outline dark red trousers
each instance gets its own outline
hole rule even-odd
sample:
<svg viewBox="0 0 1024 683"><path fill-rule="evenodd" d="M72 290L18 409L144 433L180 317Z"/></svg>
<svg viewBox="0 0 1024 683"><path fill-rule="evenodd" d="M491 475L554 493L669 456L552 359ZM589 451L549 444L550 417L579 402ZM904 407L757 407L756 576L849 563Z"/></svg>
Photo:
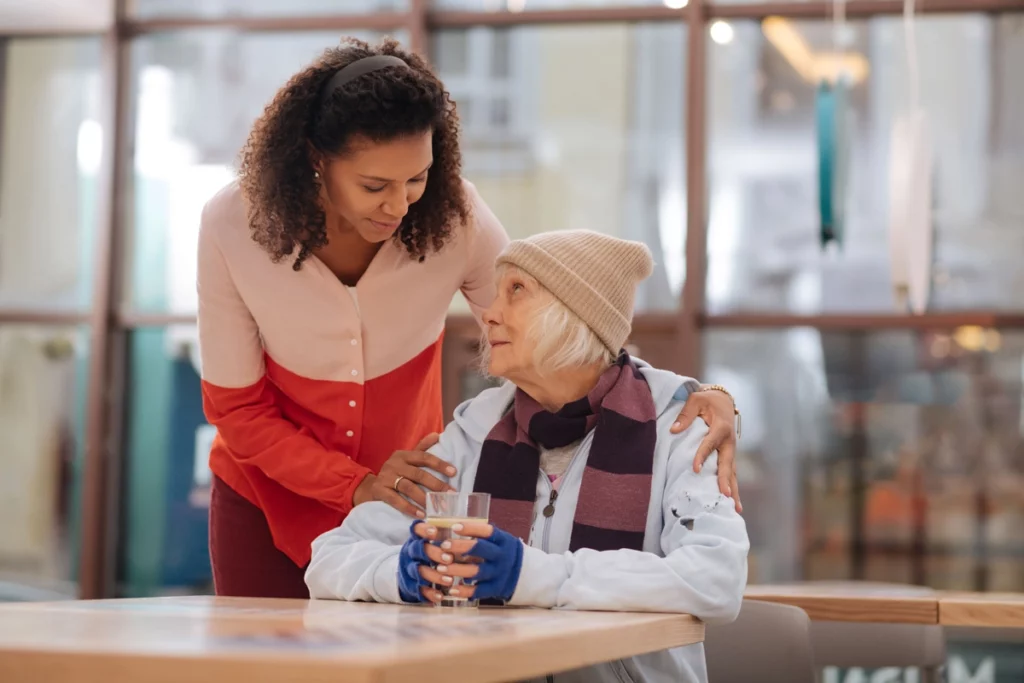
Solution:
<svg viewBox="0 0 1024 683"><path fill-rule="evenodd" d="M262 511L214 475L212 482L209 529L209 541L212 570L216 595L220 596L251 597L310 598L304 580L304 569L298 566L274 545L268 524Z"/></svg>

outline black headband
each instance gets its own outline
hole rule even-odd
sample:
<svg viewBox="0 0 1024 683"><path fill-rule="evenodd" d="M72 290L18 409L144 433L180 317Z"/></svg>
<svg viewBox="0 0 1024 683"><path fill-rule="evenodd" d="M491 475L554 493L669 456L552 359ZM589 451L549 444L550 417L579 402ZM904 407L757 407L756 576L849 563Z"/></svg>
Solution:
<svg viewBox="0 0 1024 683"><path fill-rule="evenodd" d="M376 55L356 60L341 69L334 74L323 89L321 101L325 100L335 91L351 81L368 73L384 68L393 66L405 68L409 68L407 63L399 57L390 55Z"/></svg>

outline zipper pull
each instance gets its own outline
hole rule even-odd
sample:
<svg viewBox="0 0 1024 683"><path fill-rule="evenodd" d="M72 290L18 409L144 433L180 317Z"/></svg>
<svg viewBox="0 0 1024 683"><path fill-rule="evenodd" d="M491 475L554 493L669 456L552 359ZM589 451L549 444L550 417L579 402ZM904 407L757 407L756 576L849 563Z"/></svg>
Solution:
<svg viewBox="0 0 1024 683"><path fill-rule="evenodd" d="M548 518L553 516L555 509L554 504L557 499L558 493L556 489L552 489L550 495L548 503L543 510L543 515Z"/></svg>

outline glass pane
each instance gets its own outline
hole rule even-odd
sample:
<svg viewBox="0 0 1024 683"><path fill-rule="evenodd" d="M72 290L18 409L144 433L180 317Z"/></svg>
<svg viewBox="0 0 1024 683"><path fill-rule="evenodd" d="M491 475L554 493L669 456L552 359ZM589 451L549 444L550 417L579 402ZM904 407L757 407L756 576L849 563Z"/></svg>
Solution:
<svg viewBox="0 0 1024 683"><path fill-rule="evenodd" d="M254 121L274 94L290 77L339 40L335 32L265 34L217 30L150 35L133 41L131 50L135 129L133 193L134 225L129 263L130 305L139 310L192 314L197 306L195 289L196 247L201 210L206 201L235 176L237 156ZM362 32L355 37L375 43L381 36Z"/></svg>
<svg viewBox="0 0 1024 683"><path fill-rule="evenodd" d="M206 591L210 588L207 520L208 516L209 450L215 430L206 423L202 408L196 326L177 326L164 329L142 329L131 332L125 450L127 479L124 490L123 547L120 554L124 561L120 587L127 596L145 596L173 590Z"/></svg>
<svg viewBox="0 0 1024 683"><path fill-rule="evenodd" d="M1024 591L1024 336L1022 332L963 327L951 332L821 332L804 327L781 331L712 331L705 335L706 372L702 380L729 385L743 414L740 462L744 507L757 513L746 517L752 543L752 582L828 579L859 579L922 583L938 589Z"/></svg>
<svg viewBox="0 0 1024 683"><path fill-rule="evenodd" d="M5 33L11 34L21 31L44 32L51 31L56 32L73 30L90 31L104 30L114 22L114 0L32 0L28 2L6 0L0 3L0 23Z"/></svg>
<svg viewBox="0 0 1024 683"><path fill-rule="evenodd" d="M79 518L79 483L82 464L85 396L88 368L88 332L84 329L13 324L0 326L0 519L0 601L43 600L73 597L77 594L76 575L77 553L77 522Z"/></svg>
<svg viewBox="0 0 1024 683"><path fill-rule="evenodd" d="M681 8L685 6L688 0L430 0L433 8L441 10L453 10L483 12L513 12L563 9L570 8L574 9L608 7L643 6L665 4L670 7Z"/></svg>
<svg viewBox="0 0 1024 683"><path fill-rule="evenodd" d="M286 2L279 0L128 0L129 12L140 18L175 17L191 17L214 18L235 16L250 17L285 16L319 16L355 14L379 11L401 11L408 8L409 0L293 0Z"/></svg>
<svg viewBox="0 0 1024 683"><path fill-rule="evenodd" d="M849 24L849 49L839 47L829 21L718 22L710 28L708 88L709 158L709 214L707 304L709 311L751 310L802 313L897 310L890 273L888 176L891 131L897 117L907 112L909 93L902 19L881 17ZM1024 14L920 16L916 21L921 102L929 114L933 152L934 252L931 309L1024 308L1024 272L1018 264L1023 251L1024 183L1024 82L1017 69L1024 55ZM823 252L819 243L818 179L815 98L818 74L826 73L839 61L855 75L850 98L850 155L845 240L841 249Z"/></svg>
<svg viewBox="0 0 1024 683"><path fill-rule="evenodd" d="M78 308L89 305L94 228L97 217L97 175L101 160L103 132L98 121L100 92L99 73L100 43L98 38L51 38L43 39L15 39L0 43L0 306Z"/></svg>
<svg viewBox="0 0 1024 683"><path fill-rule="evenodd" d="M987 681L993 683L1017 683L1024 679L1024 629L962 628L945 628L945 635L947 642L948 655L945 679L951 683L963 683Z"/></svg>
<svg viewBox="0 0 1024 683"><path fill-rule="evenodd" d="M708 0L710 1L704 4L719 5L756 5L774 1L775 0ZM835 2L835 0L789 0L787 1L802 2Z"/></svg>
<svg viewBox="0 0 1024 683"><path fill-rule="evenodd" d="M655 255L656 271L642 287L637 303L638 311L675 310L683 281L685 232L684 121L685 27L679 24L605 24L497 29L483 27L435 32L432 50L439 73L457 103L462 124L464 174L475 184L513 239L555 229L588 229L648 243ZM469 312L461 297L453 303L452 312Z"/></svg>

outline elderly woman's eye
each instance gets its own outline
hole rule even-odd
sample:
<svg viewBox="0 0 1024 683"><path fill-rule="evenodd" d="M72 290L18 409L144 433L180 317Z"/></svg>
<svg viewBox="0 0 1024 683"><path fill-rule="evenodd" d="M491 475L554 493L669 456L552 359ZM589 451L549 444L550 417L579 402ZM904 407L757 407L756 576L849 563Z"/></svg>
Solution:
<svg viewBox="0 0 1024 683"><path fill-rule="evenodd" d="M513 283L510 288L510 289L512 293L516 293L522 290L523 289L523 285L519 283Z"/></svg>

